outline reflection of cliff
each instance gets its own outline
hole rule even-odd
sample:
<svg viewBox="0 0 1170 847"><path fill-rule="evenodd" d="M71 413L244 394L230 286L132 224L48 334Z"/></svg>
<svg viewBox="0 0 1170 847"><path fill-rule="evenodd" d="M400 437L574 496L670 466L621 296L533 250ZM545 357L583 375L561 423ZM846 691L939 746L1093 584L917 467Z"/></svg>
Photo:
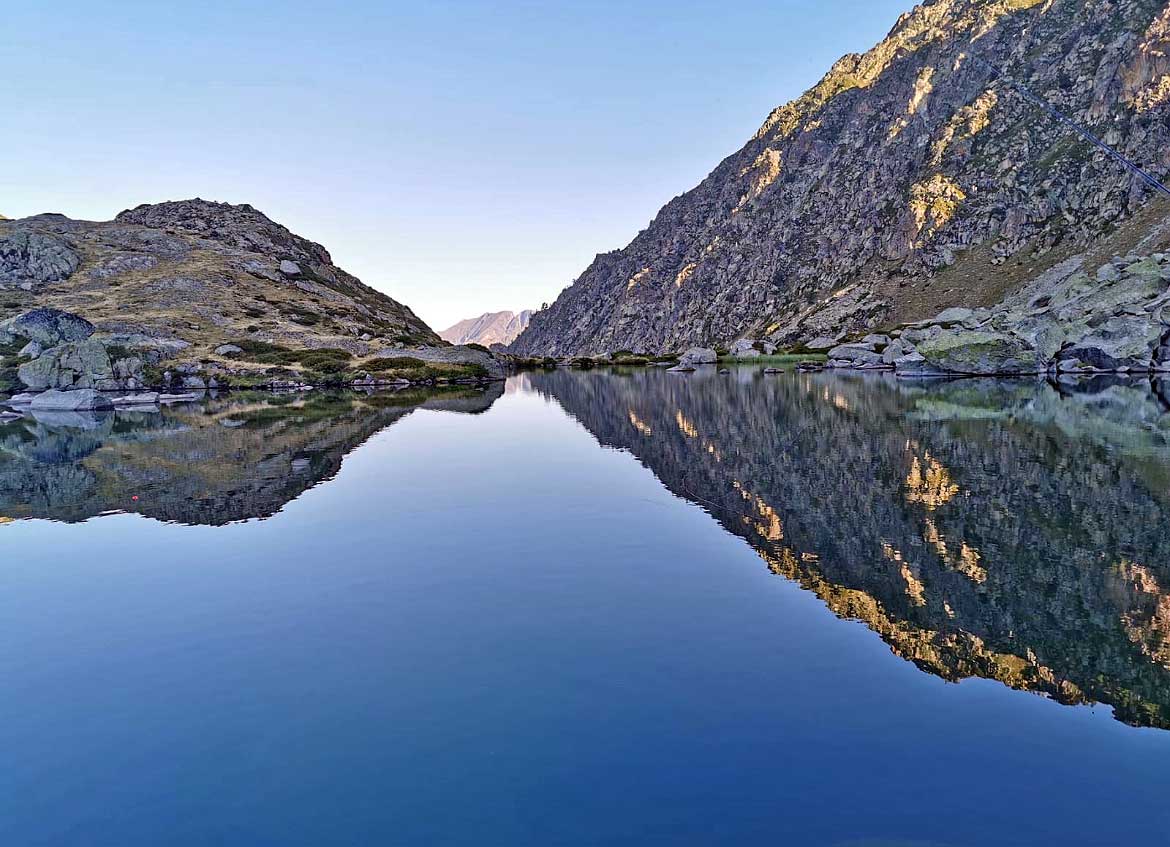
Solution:
<svg viewBox="0 0 1170 847"><path fill-rule="evenodd" d="M982 676L1070 703L1105 701L1128 723L1170 728L1170 502L1162 482L1170 469L1170 419L1156 395L1145 388L1112 387L1096 394L1063 394L1044 384L973 382L912 386L878 378L824 375L698 374L686 379L649 371L628 376L560 371L532 376L533 387L552 396L603 443L630 450L672 490L708 508L729 530L749 540L772 570L815 592L840 617L863 620L901 656L946 679Z"/></svg>
<svg viewBox="0 0 1170 847"><path fill-rule="evenodd" d="M212 525L272 515L309 488L335 476L347 454L376 433L420 407L468 414L486 410L503 391L499 384L482 391L402 392L395 394L313 394L293 397L247 394L150 413L27 417L0 426L0 519L45 518L73 522L112 511L129 511L166 521Z"/></svg>

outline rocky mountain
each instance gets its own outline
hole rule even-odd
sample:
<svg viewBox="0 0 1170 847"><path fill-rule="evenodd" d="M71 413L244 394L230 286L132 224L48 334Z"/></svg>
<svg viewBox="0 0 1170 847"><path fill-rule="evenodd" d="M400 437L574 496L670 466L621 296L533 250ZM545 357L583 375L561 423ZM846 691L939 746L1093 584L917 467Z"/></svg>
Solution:
<svg viewBox="0 0 1170 847"><path fill-rule="evenodd" d="M142 206L123 212L110 222L77 221L53 213L0 223L0 321L35 307L50 307L80 315L94 324L99 333L120 338L126 346L182 345L193 353L207 352L228 341L243 338L292 347L353 347L356 342L441 343L433 331L406 307L337 267L324 247L294 234L249 205L234 205L196 200Z"/></svg>
<svg viewBox="0 0 1170 847"><path fill-rule="evenodd" d="M478 317L461 321L438 333L441 338L453 344L469 344L474 343L486 346L494 344L509 345L529 324L532 313L530 309L517 313L506 311L482 314Z"/></svg>
<svg viewBox="0 0 1170 847"><path fill-rule="evenodd" d="M846 55L805 95L775 110L743 148L723 161L698 187L676 198L624 249L601 255L511 346L519 354L596 354L621 349L655 352L762 337L784 344L922 320L948 307L990 307L1046 271L1086 252L1102 235L1113 235L1123 256L1170 212L1142 181L1020 92L1021 88L1077 121L1160 178L1170 169L1170 6L1163 0L928 0L901 17L885 40L863 55Z"/></svg>

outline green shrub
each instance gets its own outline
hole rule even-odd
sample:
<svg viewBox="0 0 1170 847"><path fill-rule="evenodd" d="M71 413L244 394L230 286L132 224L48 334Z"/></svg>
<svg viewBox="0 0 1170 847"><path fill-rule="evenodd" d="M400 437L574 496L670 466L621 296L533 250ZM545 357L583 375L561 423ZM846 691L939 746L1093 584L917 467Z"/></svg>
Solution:
<svg viewBox="0 0 1170 847"><path fill-rule="evenodd" d="M384 357L370 360L366 362L361 366L364 370L374 373L379 373L392 370L426 367L426 363L420 359L412 357Z"/></svg>

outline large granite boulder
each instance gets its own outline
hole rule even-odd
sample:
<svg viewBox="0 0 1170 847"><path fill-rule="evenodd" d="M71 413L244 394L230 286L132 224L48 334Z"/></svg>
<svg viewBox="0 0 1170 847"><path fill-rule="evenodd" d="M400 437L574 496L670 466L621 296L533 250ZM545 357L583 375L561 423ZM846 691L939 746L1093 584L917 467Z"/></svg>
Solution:
<svg viewBox="0 0 1170 847"><path fill-rule="evenodd" d="M88 339L83 341L66 343L45 351L37 358L20 366L18 370L18 377L30 390L104 388L120 387L116 384L113 365L105 348L98 340Z"/></svg>
<svg viewBox="0 0 1170 847"><path fill-rule="evenodd" d="M115 407L109 398L97 391L90 389L67 391L49 390L36 397L31 404L31 410L36 411L94 411L111 410Z"/></svg>
<svg viewBox="0 0 1170 847"><path fill-rule="evenodd" d="M44 348L49 348L65 342L74 342L86 340L93 335L95 328L90 322L74 314L51 308L39 308L20 315L0 324L0 329L10 334L36 342Z"/></svg>
<svg viewBox="0 0 1170 847"><path fill-rule="evenodd" d="M927 365L944 373L993 375L998 374L1032 374L1042 372L1044 368L1036 350L1026 342L1015 336L995 332L962 330L958 331L947 331L918 345L917 350Z"/></svg>
<svg viewBox="0 0 1170 847"><path fill-rule="evenodd" d="M0 282L21 283L40 283L61 281L67 279L80 267L81 257L63 237L53 233L14 227L7 232L0 234Z"/></svg>

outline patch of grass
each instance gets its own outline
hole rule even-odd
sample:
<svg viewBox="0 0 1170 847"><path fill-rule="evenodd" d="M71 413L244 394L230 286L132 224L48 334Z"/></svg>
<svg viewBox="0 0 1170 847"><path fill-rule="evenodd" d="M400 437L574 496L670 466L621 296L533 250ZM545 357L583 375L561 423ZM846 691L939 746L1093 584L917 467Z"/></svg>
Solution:
<svg viewBox="0 0 1170 847"><path fill-rule="evenodd" d="M385 357L368 360L360 366L371 373L380 373L392 370L399 370L413 368L425 367L426 363L420 359L412 357Z"/></svg>

